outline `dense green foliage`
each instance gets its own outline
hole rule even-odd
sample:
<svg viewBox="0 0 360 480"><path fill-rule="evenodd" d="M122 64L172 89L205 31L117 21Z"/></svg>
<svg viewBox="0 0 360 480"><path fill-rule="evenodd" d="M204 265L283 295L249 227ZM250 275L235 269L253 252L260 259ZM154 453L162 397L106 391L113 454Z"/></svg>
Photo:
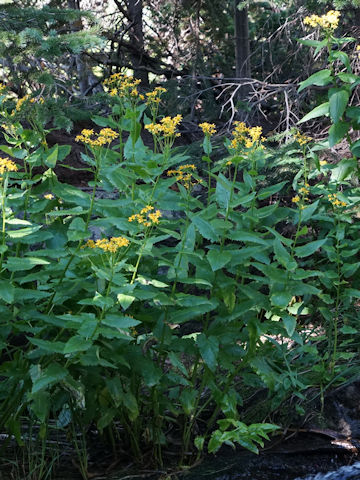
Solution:
<svg viewBox="0 0 360 480"><path fill-rule="evenodd" d="M296 131L284 150L269 149L261 127L250 127L236 121L230 139L225 139L226 156L213 163L215 125L205 123L200 126L204 133L202 158L190 158L174 148L182 116L164 117L158 113L163 91L160 87L144 96L136 79L117 73L104 82L108 114L93 116L94 129L83 129L75 140L84 145L83 159L91 176L90 192L60 181L54 170L69 157L71 146L48 146L49 120L46 114L47 103L38 91L15 101L13 92L2 85L0 95L4 141L0 149L8 158L0 158L0 200L1 220L0 255L0 431L13 435L21 448L33 441L23 434L25 424L32 425L44 447L29 477L40 480L48 475L46 442L53 430L66 431L77 452L79 468L84 479L89 477L87 441L89 431L95 427L99 438L115 452L120 445L139 463L150 453L156 466L164 464L164 452L175 438L181 445L177 460L182 466L193 462L205 452L216 452L222 444L241 446L255 452L278 426L268 420L271 412L292 397L297 415L304 414L307 390L328 388L358 374L358 303L360 296L358 159L360 155L360 141L349 133L360 131L360 107L350 104L360 80L342 46L355 42L353 38L336 38L337 14L306 21L312 26L321 25L319 40L301 41L327 57L327 66L300 83L299 92L312 86L323 87L328 98L305 116L300 123L326 116L331 123L328 140L319 143ZM250 421L246 418L246 397L257 389L267 390L269 407ZM325 160L327 149L343 141L348 154L336 164ZM266 173L281 168L291 170L288 178L271 183ZM144 129L153 136L153 148L144 145L141 134Z"/></svg>

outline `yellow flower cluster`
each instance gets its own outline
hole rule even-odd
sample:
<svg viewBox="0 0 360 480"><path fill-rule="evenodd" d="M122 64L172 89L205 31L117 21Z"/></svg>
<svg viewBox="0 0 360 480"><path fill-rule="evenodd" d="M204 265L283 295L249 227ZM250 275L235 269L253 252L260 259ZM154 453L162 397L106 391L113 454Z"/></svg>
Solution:
<svg viewBox="0 0 360 480"><path fill-rule="evenodd" d="M160 211L159 210L153 211L154 207L150 205L147 205L147 206L143 208L140 212L140 213L132 215L128 219L129 222L137 221L139 224L143 224L144 226L149 227L155 224L159 224L159 218L162 216Z"/></svg>
<svg viewBox="0 0 360 480"><path fill-rule="evenodd" d="M244 122L235 121L234 123L235 127L232 133L233 138L229 147L235 150L239 149L240 147L244 147L248 149L258 145L261 141L265 141L265 137L262 137L262 127L258 126L250 128L246 126Z"/></svg>
<svg viewBox="0 0 360 480"><path fill-rule="evenodd" d="M141 82L140 78L135 80L133 76L128 76L122 73L117 73L112 75L107 79L103 83L103 85L111 88L109 94L112 96L118 96L121 98L128 96L135 98L139 97L143 101L145 97L141 94L139 94L137 87Z"/></svg>
<svg viewBox="0 0 360 480"><path fill-rule="evenodd" d="M153 91L146 93L146 104L148 105L155 104L159 104L161 100L161 95L167 91L165 88L161 87L156 87Z"/></svg>
<svg viewBox="0 0 360 480"><path fill-rule="evenodd" d="M75 141L84 143L93 147L102 146L110 143L120 135L109 128L103 128L97 135L97 136L93 138L94 134L94 130L90 129L83 129L80 135L76 136Z"/></svg>
<svg viewBox="0 0 360 480"><path fill-rule="evenodd" d="M0 174L2 175L7 172L17 171L18 169L17 165L7 157L5 158L0 158Z"/></svg>
<svg viewBox="0 0 360 480"><path fill-rule="evenodd" d="M307 187L309 186L307 183L305 187L301 187L299 190L299 194L300 193L304 196L306 197L309 193L309 189Z"/></svg>
<svg viewBox="0 0 360 480"><path fill-rule="evenodd" d="M6 90L7 86L2 83L0 83L0 94L3 94Z"/></svg>
<svg viewBox="0 0 360 480"><path fill-rule="evenodd" d="M157 135L165 137L178 137L181 135L176 130L178 126L182 120L182 115L177 115L173 117L168 116L163 118L160 122L155 124L151 123L145 126L148 131L154 135Z"/></svg>
<svg viewBox="0 0 360 480"><path fill-rule="evenodd" d="M348 205L345 202L341 201L337 198L337 194L329 194L328 197L329 202L334 206L337 207L344 207Z"/></svg>
<svg viewBox="0 0 360 480"><path fill-rule="evenodd" d="M293 197L291 201L296 204L298 204L301 202L300 208L303 209L305 208L304 202L308 201L309 200L308 195L310 193L309 184L307 183L305 183L305 185L299 189L299 194ZM301 198L300 196L301 194Z"/></svg>
<svg viewBox="0 0 360 480"><path fill-rule="evenodd" d="M294 135L294 139L298 142L300 146L304 146L305 145L311 141L312 141L312 138L303 134L302 135L299 131Z"/></svg>
<svg viewBox="0 0 360 480"><path fill-rule="evenodd" d="M109 240L104 238L103 239L99 239L95 241L89 239L82 248L87 248L85 247L94 248L99 248L106 252L115 253L119 248L126 247L130 244L129 240L123 237L111 237Z"/></svg>
<svg viewBox="0 0 360 480"><path fill-rule="evenodd" d="M35 97L30 99L30 103L34 104L35 103L44 104L44 98L42 97Z"/></svg>
<svg viewBox="0 0 360 480"><path fill-rule="evenodd" d="M192 175L192 172L196 171L196 168L194 164L185 164L187 165L182 165L177 168L179 169L169 170L167 172L167 176L176 176L176 180L182 183L183 183L184 187L188 189L192 188L193 187L197 184L202 182L202 180L195 180Z"/></svg>
<svg viewBox="0 0 360 480"><path fill-rule="evenodd" d="M204 134L204 135L211 136L215 134L216 134L216 128L215 124L211 124L207 122L202 122L204 123L199 124L199 126L202 130Z"/></svg>
<svg viewBox="0 0 360 480"><path fill-rule="evenodd" d="M319 27L325 30L333 32L338 26L341 14L339 11L331 10L326 14L321 16L315 15L307 16L304 20L304 24L314 28Z"/></svg>
<svg viewBox="0 0 360 480"><path fill-rule="evenodd" d="M29 99L29 95L25 95L25 96L17 100L17 102L15 108L16 111L20 111L24 103ZM14 111L11 113L15 113Z"/></svg>

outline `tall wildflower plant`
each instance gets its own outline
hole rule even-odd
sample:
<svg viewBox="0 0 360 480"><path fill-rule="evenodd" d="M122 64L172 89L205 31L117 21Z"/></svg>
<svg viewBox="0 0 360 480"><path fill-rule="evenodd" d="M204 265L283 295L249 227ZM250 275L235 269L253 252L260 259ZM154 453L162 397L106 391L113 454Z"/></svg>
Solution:
<svg viewBox="0 0 360 480"><path fill-rule="evenodd" d="M9 157L2 160L0 189L2 220L0 299L0 344L3 360L0 370L0 428L14 435L20 446L24 443L22 419L28 416L38 424L40 434L45 441L50 428L65 430L73 441L83 479L91 475L86 438L92 425L116 453L120 447L131 452L138 463L151 455L155 464L164 465L164 452L171 447L175 435L182 442L178 460L182 465L193 462L206 451L216 452L222 444L241 446L255 452L277 427L268 421L268 414L291 395L300 413L308 387L323 386L351 374L351 360L359 349L352 336L357 330L356 299L360 298L357 219L358 189L350 180L357 169L358 141L351 141L350 128L358 129L358 108L347 104L359 79L348 70L343 50L332 51L331 44L342 45L326 23L324 48L329 45L331 69L301 84L300 89L320 81L329 86L329 101L311 112L302 121L326 113L333 122L328 139L332 145L343 130L353 156L333 165L318 157L320 147L302 133L296 134L296 150L302 165L291 186L286 180L270 186L262 172L270 157L261 127L235 122L230 139L226 140L227 156L215 163L211 159L214 124L200 124L204 134L203 148L208 168L207 182L199 176L194 160L172 150L182 120L180 115L161 118L158 107L163 90L156 89L142 96L138 80L118 74L106 81L113 113L107 117L93 117L98 129L86 129L75 139L87 148L82 156L93 176L91 194L59 181L54 171L57 161L63 161L70 149L57 146L45 148L40 137L17 122L7 125L6 143L0 149ZM254 421L247 416L248 392L255 387L269 389L269 410ZM143 123L154 139L154 149L145 146L140 135ZM4 120L8 117L5 92L1 97ZM97 198L97 188L110 192L110 198ZM43 174L34 173L33 166L47 166ZM18 348L13 338L20 338L23 344Z"/></svg>

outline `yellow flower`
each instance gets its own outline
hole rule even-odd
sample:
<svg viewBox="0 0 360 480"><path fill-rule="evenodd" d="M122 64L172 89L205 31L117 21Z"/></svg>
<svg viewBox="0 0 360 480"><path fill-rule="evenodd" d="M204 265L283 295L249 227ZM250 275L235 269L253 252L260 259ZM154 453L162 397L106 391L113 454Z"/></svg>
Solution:
<svg viewBox="0 0 360 480"><path fill-rule="evenodd" d="M7 157L5 158L0 158L0 174L2 175L7 172L17 171L18 169L17 165Z"/></svg>
<svg viewBox="0 0 360 480"><path fill-rule="evenodd" d="M152 212L153 209L154 211L154 207L150 205L148 205L139 211L141 212L133 215L128 218L129 223L130 222L137 221L137 223L142 224L147 227L149 227L153 225L154 224L158 224L159 222L159 218L162 216L160 211L158 210ZM148 213L151 212L153 213Z"/></svg>
<svg viewBox="0 0 360 480"><path fill-rule="evenodd" d="M234 150L238 150L244 148L249 149L258 147L262 148L261 143L265 137L262 137L262 127L258 126L248 128L244 122L236 121L234 123L235 127L232 133L233 137L230 144L230 148Z"/></svg>
<svg viewBox="0 0 360 480"><path fill-rule="evenodd" d="M298 132L294 135L295 140L301 145L299 146L303 146L310 142L312 139L311 137L304 135L306 134L300 134L302 133Z"/></svg>
<svg viewBox="0 0 360 480"><path fill-rule="evenodd" d="M24 103L29 99L29 95L25 95L25 96L19 99L18 100L15 107L16 111L20 111Z"/></svg>
<svg viewBox="0 0 360 480"><path fill-rule="evenodd" d="M328 197L329 202L335 207L341 207L339 206L345 207L347 206L346 202L341 201L337 198L337 194L329 194Z"/></svg>
<svg viewBox="0 0 360 480"><path fill-rule="evenodd" d="M153 91L149 92L146 93L147 102L146 100L147 105L158 104L160 103L161 99L161 95L167 91L165 88L161 87L156 87Z"/></svg>
<svg viewBox="0 0 360 480"><path fill-rule="evenodd" d="M304 24L310 26L314 28L319 27L323 29L331 32L335 30L338 26L341 13L338 11L331 10L326 14L321 16L315 15L307 16L304 20Z"/></svg>
<svg viewBox="0 0 360 480"><path fill-rule="evenodd" d="M0 94L3 94L6 90L7 86L2 83L0 83Z"/></svg>
<svg viewBox="0 0 360 480"><path fill-rule="evenodd" d="M319 162L320 166L322 166L327 165L327 161L326 160L322 160Z"/></svg>
<svg viewBox="0 0 360 480"><path fill-rule="evenodd" d="M106 252L115 253L119 248L126 247L130 244L129 240L123 237L112 237L109 239L99 239L94 242L93 240L88 240L82 248L99 248Z"/></svg>
<svg viewBox="0 0 360 480"><path fill-rule="evenodd" d="M261 138L262 132L262 128L263 127L257 126L249 129L249 132L248 132L253 142L257 142Z"/></svg>
<svg viewBox="0 0 360 480"><path fill-rule="evenodd" d="M199 126L202 130L205 136L206 135L211 136L215 134L216 132L216 128L215 124L211 124L207 122L202 122L204 123L199 124Z"/></svg>
<svg viewBox="0 0 360 480"><path fill-rule="evenodd" d="M202 182L193 178L192 173L194 171L196 171L196 166L193 164L185 164L187 165L183 165L179 166L177 170L168 170L167 175L170 176L175 176L177 181L183 183L184 187L188 189L189 189L193 187L197 184Z"/></svg>
<svg viewBox="0 0 360 480"><path fill-rule="evenodd" d="M55 198L54 195L53 196L50 192L49 194L44 195L44 198L48 200L53 200Z"/></svg>
<svg viewBox="0 0 360 480"><path fill-rule="evenodd" d="M296 203L300 202L300 198L297 194L296 196L292 198L292 202L295 203Z"/></svg>
<svg viewBox="0 0 360 480"><path fill-rule="evenodd" d="M96 138L92 138L95 132L91 129L83 129L80 135L76 136L75 141L84 143L92 147L102 146L106 144L109 144L120 135L109 128L104 128L98 133Z"/></svg>
<svg viewBox="0 0 360 480"><path fill-rule="evenodd" d="M177 137L181 135L177 131L177 126L181 123L182 119L182 115L177 115L174 117L169 116L165 117L157 124L151 123L144 127L154 135L159 135L165 137Z"/></svg>

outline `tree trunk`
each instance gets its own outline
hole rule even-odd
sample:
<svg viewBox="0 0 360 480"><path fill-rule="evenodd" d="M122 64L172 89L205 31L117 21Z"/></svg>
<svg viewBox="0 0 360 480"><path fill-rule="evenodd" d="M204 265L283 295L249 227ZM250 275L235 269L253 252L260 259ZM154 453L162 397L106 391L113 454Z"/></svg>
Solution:
<svg viewBox="0 0 360 480"><path fill-rule="evenodd" d="M80 95L85 96L96 91L103 91L102 87L93 73L91 68L87 65L86 60L83 54L79 54L73 56L76 67L77 74L78 78ZM68 8L76 10L80 10L80 0L67 0ZM81 19L77 21L71 23L71 31L80 31L83 29L83 25Z"/></svg>
<svg viewBox="0 0 360 480"><path fill-rule="evenodd" d="M148 72L143 67L142 63L143 63L142 59L144 51L143 19L143 4L142 0L128 0L128 11L130 19L132 23L132 27L129 31L130 38L130 42L134 45L136 52L131 54L131 60L134 70L134 77L141 79L143 85L149 85Z"/></svg>
<svg viewBox="0 0 360 480"><path fill-rule="evenodd" d="M236 77L239 79L250 78L251 74L250 61L250 46L249 37L248 14L247 8L238 9L241 0L235 0L234 22L235 28L235 57ZM249 91L249 86L244 86L239 89L239 99L245 99Z"/></svg>

